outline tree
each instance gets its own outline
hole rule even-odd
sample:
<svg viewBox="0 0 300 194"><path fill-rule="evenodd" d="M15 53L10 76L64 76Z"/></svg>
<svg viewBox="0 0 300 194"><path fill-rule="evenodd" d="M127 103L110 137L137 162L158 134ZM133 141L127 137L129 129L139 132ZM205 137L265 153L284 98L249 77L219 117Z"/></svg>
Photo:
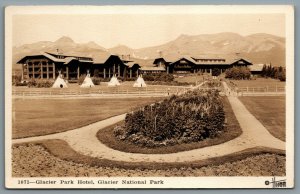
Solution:
<svg viewBox="0 0 300 194"><path fill-rule="evenodd" d="M286 73L284 69L283 71L278 73L278 79L281 81L286 81Z"/></svg>
<svg viewBox="0 0 300 194"><path fill-rule="evenodd" d="M267 67L266 64L264 64L262 70L261 76L264 77L266 76Z"/></svg>
<svg viewBox="0 0 300 194"><path fill-rule="evenodd" d="M22 80L22 76L20 75L13 75L12 78L12 84L15 85L19 85L20 84Z"/></svg>

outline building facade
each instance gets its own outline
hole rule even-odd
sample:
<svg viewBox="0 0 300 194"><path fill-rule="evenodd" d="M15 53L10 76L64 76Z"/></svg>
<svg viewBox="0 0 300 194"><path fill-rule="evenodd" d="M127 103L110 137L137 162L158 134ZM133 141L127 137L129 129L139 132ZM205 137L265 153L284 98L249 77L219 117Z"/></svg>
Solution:
<svg viewBox="0 0 300 194"><path fill-rule="evenodd" d="M162 58L158 58L154 60L154 67L163 66L165 70L165 72L170 73L180 74L193 73L199 73L197 72L206 73L211 73L214 68L220 69L221 73L225 71L226 69L234 67L248 67L252 65L252 63L246 60L241 58L235 59L213 58L199 58L187 56L178 59L172 62L169 62Z"/></svg>
<svg viewBox="0 0 300 194"><path fill-rule="evenodd" d="M17 63L22 65L22 80L32 79L30 78L39 79L54 79L61 73L66 80L78 80L80 76L84 75L88 72L93 76L98 76L104 78L109 78L114 75L118 77L129 78L136 78L140 74L150 74L161 73L163 72L172 74L203 73L211 73L214 68L220 69L222 74L226 69L234 67L248 67L252 65L252 63L242 58L235 59L213 58L200 58L185 56L171 62L163 58L159 58L155 59L152 66L145 66L133 61L135 60L125 59L117 55L106 55L96 58L76 56L71 56L46 52L36 55L25 56L21 59Z"/></svg>
<svg viewBox="0 0 300 194"><path fill-rule="evenodd" d="M132 61L128 60L122 60L119 56L115 55L108 55L104 56L99 59L95 60L91 57L71 56L59 54L55 54L46 52L36 55L25 56L16 63L21 64L22 74L22 80L35 79L55 79L60 73L64 78L66 80L78 80L80 76L85 75L88 71L93 77L96 73L98 77L109 78L114 75L118 77L131 78L138 77L139 73L140 65Z"/></svg>
<svg viewBox="0 0 300 194"><path fill-rule="evenodd" d="M44 52L39 55L26 56L16 63L21 64L22 76L22 80L33 79L54 79L61 73L65 79L69 80L74 79L78 79L83 72L87 73L87 70L92 68L93 63L93 59L88 57L70 56L61 55Z"/></svg>

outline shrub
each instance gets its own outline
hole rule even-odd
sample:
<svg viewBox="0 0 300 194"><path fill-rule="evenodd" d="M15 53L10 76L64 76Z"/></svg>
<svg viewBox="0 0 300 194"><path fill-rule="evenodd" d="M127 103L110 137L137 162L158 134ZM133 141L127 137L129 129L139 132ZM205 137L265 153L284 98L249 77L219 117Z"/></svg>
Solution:
<svg viewBox="0 0 300 194"><path fill-rule="evenodd" d="M120 139L124 139L125 137L125 132L123 127L121 126L116 126L114 129L113 134L114 132L114 135Z"/></svg>
<svg viewBox="0 0 300 194"><path fill-rule="evenodd" d="M147 84L152 85L163 85L178 86L188 86L193 85L193 84L186 82L170 81L172 82L158 81L147 81Z"/></svg>
<svg viewBox="0 0 300 194"><path fill-rule="evenodd" d="M14 86L18 86L20 83L21 85L22 77L21 75L13 75L12 78L12 83Z"/></svg>
<svg viewBox="0 0 300 194"><path fill-rule="evenodd" d="M123 82L125 79L124 77L118 76L117 78L118 80Z"/></svg>
<svg viewBox="0 0 300 194"><path fill-rule="evenodd" d="M97 77L93 77L92 80L95 86L96 85L100 85L100 82L103 80L101 78Z"/></svg>
<svg viewBox="0 0 300 194"><path fill-rule="evenodd" d="M27 84L29 88L30 87L43 88L48 88L52 87L53 83L53 81L47 80L42 80L30 79Z"/></svg>
<svg viewBox="0 0 300 194"><path fill-rule="evenodd" d="M213 68L212 71L212 76L219 76L221 74L221 70L218 68Z"/></svg>
<svg viewBox="0 0 300 194"><path fill-rule="evenodd" d="M250 79L251 75L251 74L250 70L246 67L232 67L234 68L227 69L225 72L225 78L237 80L248 79Z"/></svg>
<svg viewBox="0 0 300 194"><path fill-rule="evenodd" d="M161 72L163 73L149 74L147 74L143 75L143 79L146 81L157 81L170 82L174 80L174 76L171 74L165 73Z"/></svg>
<svg viewBox="0 0 300 194"><path fill-rule="evenodd" d="M126 77L125 79L124 77L124 81L134 81L138 78L132 77L133 78Z"/></svg>
<svg viewBox="0 0 300 194"><path fill-rule="evenodd" d="M95 69L94 72L93 77L98 78L99 77L99 73L100 73L98 69Z"/></svg>
<svg viewBox="0 0 300 194"><path fill-rule="evenodd" d="M24 82L20 82L15 84L15 86L28 86L28 84L25 80Z"/></svg>
<svg viewBox="0 0 300 194"><path fill-rule="evenodd" d="M28 82L28 87L36 87L37 83L35 79L31 78Z"/></svg>
<svg viewBox="0 0 300 194"><path fill-rule="evenodd" d="M280 72L278 74L278 79L281 81L286 81L286 72L284 71Z"/></svg>
<svg viewBox="0 0 300 194"><path fill-rule="evenodd" d="M212 138L218 135L223 129L225 119L225 115L222 102L220 98L217 90L210 90L206 91L200 90L192 91L180 96L176 96L174 95L167 99L161 102L146 106L126 115L124 127L122 133L124 130L124 140L143 146L152 147L177 144L182 142L186 143L200 141L206 138ZM119 138L120 129L116 128L115 137Z"/></svg>
<svg viewBox="0 0 300 194"><path fill-rule="evenodd" d="M207 81L204 85L204 87L211 87L209 88L221 87L221 82L219 81Z"/></svg>

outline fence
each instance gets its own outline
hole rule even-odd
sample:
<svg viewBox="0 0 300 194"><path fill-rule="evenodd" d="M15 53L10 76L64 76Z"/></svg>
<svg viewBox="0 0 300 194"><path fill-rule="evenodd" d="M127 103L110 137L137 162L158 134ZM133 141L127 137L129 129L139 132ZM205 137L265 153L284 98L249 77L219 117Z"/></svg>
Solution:
<svg viewBox="0 0 300 194"><path fill-rule="evenodd" d="M264 87L240 87L236 89L237 93L242 96L272 96L285 95L285 87L283 86L266 86Z"/></svg>
<svg viewBox="0 0 300 194"><path fill-rule="evenodd" d="M254 93L255 92L285 92L285 87L281 86L266 86L264 87L238 87L237 91L240 92Z"/></svg>
<svg viewBox="0 0 300 194"><path fill-rule="evenodd" d="M45 89L40 89L29 90L31 89L21 90L22 89L14 90L12 91L12 95L15 97L38 96L45 96L49 97L54 96L52 97L59 96L79 96L77 97L84 96L99 96L116 95L120 95L147 96L163 96L182 93L182 92L186 92L186 91L191 88L185 87L157 87L153 88L135 88L127 89L117 88L93 89L83 89L79 90L63 89L51 89L53 88Z"/></svg>

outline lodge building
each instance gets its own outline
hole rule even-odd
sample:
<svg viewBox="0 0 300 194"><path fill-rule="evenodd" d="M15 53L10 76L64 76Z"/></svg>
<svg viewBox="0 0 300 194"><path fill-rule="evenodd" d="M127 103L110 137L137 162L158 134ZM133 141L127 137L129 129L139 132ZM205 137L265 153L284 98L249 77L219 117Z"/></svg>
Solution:
<svg viewBox="0 0 300 194"><path fill-rule="evenodd" d="M212 58L203 58L197 57L199 58L188 56L184 56L172 62L168 61L163 58L158 58L154 60L154 66L158 68L160 67L164 67L166 73L174 73L178 74L183 73L199 73L197 72L206 73L212 73L212 69L217 68L221 70L221 73L225 71L226 69L234 67L247 67L251 65L252 65L252 63L244 59L240 58L236 59ZM146 73L148 72L143 72Z"/></svg>
<svg viewBox="0 0 300 194"><path fill-rule="evenodd" d="M252 65L252 63L242 58L236 59L213 58L209 58L185 56L173 61L168 60L162 57L155 59L152 66L145 66L127 58L121 57L117 55L109 55L99 56L95 58L48 53L50 52L46 52L36 55L25 56L16 63L23 65L22 66L22 80L26 80L31 78L38 79L54 79L59 75L59 71L63 75L65 80L78 80L81 75L85 74L89 71L92 77L95 73L98 77L109 78L116 74L117 77L130 78L135 78L140 74L159 73L164 72L172 74L200 73L212 73L212 69L217 68L224 72L226 69L234 67L248 67Z"/></svg>

